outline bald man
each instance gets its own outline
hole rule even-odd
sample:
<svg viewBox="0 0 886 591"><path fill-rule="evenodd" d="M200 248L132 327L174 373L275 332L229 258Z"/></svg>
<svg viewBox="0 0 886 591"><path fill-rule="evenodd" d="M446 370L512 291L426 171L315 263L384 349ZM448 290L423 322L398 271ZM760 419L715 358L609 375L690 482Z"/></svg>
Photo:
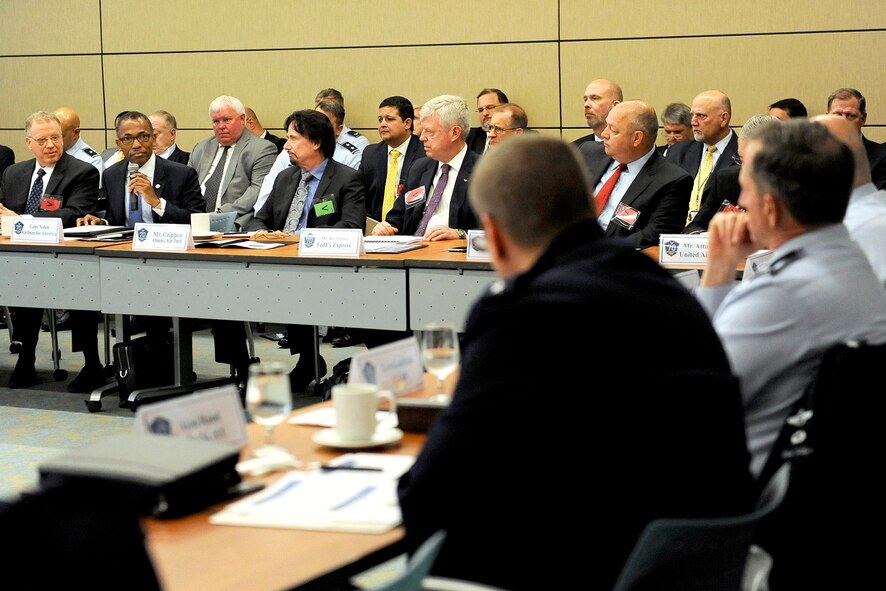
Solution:
<svg viewBox="0 0 886 591"><path fill-rule="evenodd" d="M258 137L269 141L274 144L277 149L278 153L282 152L287 139L276 136L265 129L262 125L253 109L249 107L245 107L246 117L246 128L252 133Z"/></svg>
<svg viewBox="0 0 886 591"><path fill-rule="evenodd" d="M104 165L100 154L83 141L80 136L81 128L81 123L78 113L69 107L59 107L54 113L61 124L65 152L74 157L82 161L92 165L98 170L100 177L103 173Z"/></svg>
<svg viewBox="0 0 886 591"><path fill-rule="evenodd" d="M684 169L693 177L694 181L690 197L689 214L686 223L691 223L700 208L702 195L714 173L728 166L738 166L734 158L738 148L738 136L728 127L731 120L731 102L726 94L717 90L710 90L698 94L693 100L691 106L691 120L694 142L684 142L676 144L669 149L666 158ZM711 151L712 165L707 171L703 163Z"/></svg>
<svg viewBox="0 0 886 591"><path fill-rule="evenodd" d="M581 137L572 143L578 147L589 141L602 142L602 133L606 126L606 119L611 109L624 100L621 87L613 81L604 79L599 79L591 81L587 86L583 97L584 103L584 114L588 127L592 128L594 133Z"/></svg>
<svg viewBox="0 0 886 591"><path fill-rule="evenodd" d="M603 133L604 156L585 162L594 191L598 224L604 229L604 235L621 238L636 247L658 245L660 233L679 233L684 226L692 180L688 173L663 158L654 148L658 132L658 120L654 109L646 103L638 101L627 101L616 105L609 111Z"/></svg>

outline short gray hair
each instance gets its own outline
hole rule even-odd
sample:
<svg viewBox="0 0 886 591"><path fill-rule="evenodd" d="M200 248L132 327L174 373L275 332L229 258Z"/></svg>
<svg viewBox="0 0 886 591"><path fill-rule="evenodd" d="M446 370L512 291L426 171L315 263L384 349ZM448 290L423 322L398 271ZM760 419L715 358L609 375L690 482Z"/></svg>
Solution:
<svg viewBox="0 0 886 591"><path fill-rule="evenodd" d="M209 109L209 114L210 116L226 107L230 107L239 115L245 115L245 108L242 102L238 99L232 96L222 95L213 100L210 104Z"/></svg>
<svg viewBox="0 0 886 591"><path fill-rule="evenodd" d="M667 104L663 111L661 118L663 124L672 124L670 125L681 124L687 126L691 126L691 109L688 105L678 102Z"/></svg>
<svg viewBox="0 0 886 591"><path fill-rule="evenodd" d="M32 114L25 120L25 130L28 136L30 134L30 130L33 124L42 122L51 121L61 125L61 124L57 116L53 113L46 111L38 111Z"/></svg>
<svg viewBox="0 0 886 591"><path fill-rule="evenodd" d="M463 98L453 95L441 95L426 102L421 109L420 118L424 119L436 113L440 118L441 125L447 130L457 125L461 128L461 134L462 138L466 138L470 128L470 118L467 104Z"/></svg>
<svg viewBox="0 0 886 591"><path fill-rule="evenodd" d="M760 136L763 130L770 125L781 123L781 120L769 114L757 114L750 117L741 128L739 134L739 138L746 142L755 139Z"/></svg>

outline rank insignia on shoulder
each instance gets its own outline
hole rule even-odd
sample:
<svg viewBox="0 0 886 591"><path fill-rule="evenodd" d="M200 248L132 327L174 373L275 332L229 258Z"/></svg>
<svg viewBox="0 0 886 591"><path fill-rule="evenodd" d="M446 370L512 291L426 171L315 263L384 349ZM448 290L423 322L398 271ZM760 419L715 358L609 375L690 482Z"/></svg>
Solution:
<svg viewBox="0 0 886 591"><path fill-rule="evenodd" d="M87 146L83 148L84 152L91 157L95 157L99 154L91 148Z"/></svg>
<svg viewBox="0 0 886 591"><path fill-rule="evenodd" d="M357 153L359 150L359 148L353 144L349 142L342 142L342 144L341 145L352 153Z"/></svg>

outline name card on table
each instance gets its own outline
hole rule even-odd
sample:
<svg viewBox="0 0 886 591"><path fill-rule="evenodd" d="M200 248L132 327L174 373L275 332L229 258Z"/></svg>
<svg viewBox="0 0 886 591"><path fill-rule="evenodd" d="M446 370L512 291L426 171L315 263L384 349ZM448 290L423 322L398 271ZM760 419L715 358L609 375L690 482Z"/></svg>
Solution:
<svg viewBox="0 0 886 591"><path fill-rule="evenodd" d="M19 217L13 222L12 231L10 238L11 242L28 242L51 243L57 244L63 242L63 234L61 218L33 217Z"/></svg>
<svg viewBox="0 0 886 591"><path fill-rule="evenodd" d="M424 386L423 365L417 338L410 337L355 354L351 360L348 383L372 383L397 395L417 390Z"/></svg>
<svg viewBox="0 0 886 591"><path fill-rule="evenodd" d="M747 257L742 277L742 282L750 281L757 275L768 271L770 261L774 252L770 250L760 250Z"/></svg>
<svg viewBox="0 0 886 591"><path fill-rule="evenodd" d="M135 432L150 433L178 437L219 441L230 443L242 447L248 443L245 418L237 388L233 384L139 407L135 419Z"/></svg>
<svg viewBox="0 0 886 591"><path fill-rule="evenodd" d="M194 244L190 224L159 224L135 223L132 245L132 250L186 250L194 248Z"/></svg>
<svg viewBox="0 0 886 591"><path fill-rule="evenodd" d="M659 264L693 264L704 265L707 258L708 235L704 234L660 234Z"/></svg>
<svg viewBox="0 0 886 591"><path fill-rule="evenodd" d="M306 228L300 232L299 251L298 256L359 256L364 253L363 244L363 234L361 230L355 229Z"/></svg>
<svg viewBox="0 0 886 591"><path fill-rule="evenodd" d="M485 231L479 230L469 230L467 233L467 246L466 259L479 259L486 260L491 258L491 254L488 248L487 239L485 235Z"/></svg>

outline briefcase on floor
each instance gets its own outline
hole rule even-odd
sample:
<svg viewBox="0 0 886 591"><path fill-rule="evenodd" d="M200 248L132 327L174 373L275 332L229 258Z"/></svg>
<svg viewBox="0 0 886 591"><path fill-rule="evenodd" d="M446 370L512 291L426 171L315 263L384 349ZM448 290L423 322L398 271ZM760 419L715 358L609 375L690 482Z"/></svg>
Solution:
<svg viewBox="0 0 886 591"><path fill-rule="evenodd" d="M109 483L125 497L119 500L131 503L140 514L163 518L172 518L196 512L230 497L231 492L241 480L236 468L239 457L239 448L229 443L142 433L125 433L112 436L97 442L55 457L39 465L38 469L41 488L72 482L85 486L94 483L97 490L106 490ZM97 498L95 502L113 502L113 499Z"/></svg>
<svg viewBox="0 0 886 591"><path fill-rule="evenodd" d="M174 367L174 356L173 337L171 332L164 341L152 341L146 336L137 337L128 341L114 344L113 349L113 355L116 372L115 376L119 389L120 399L125 401L134 390L171 385L175 382Z"/></svg>

